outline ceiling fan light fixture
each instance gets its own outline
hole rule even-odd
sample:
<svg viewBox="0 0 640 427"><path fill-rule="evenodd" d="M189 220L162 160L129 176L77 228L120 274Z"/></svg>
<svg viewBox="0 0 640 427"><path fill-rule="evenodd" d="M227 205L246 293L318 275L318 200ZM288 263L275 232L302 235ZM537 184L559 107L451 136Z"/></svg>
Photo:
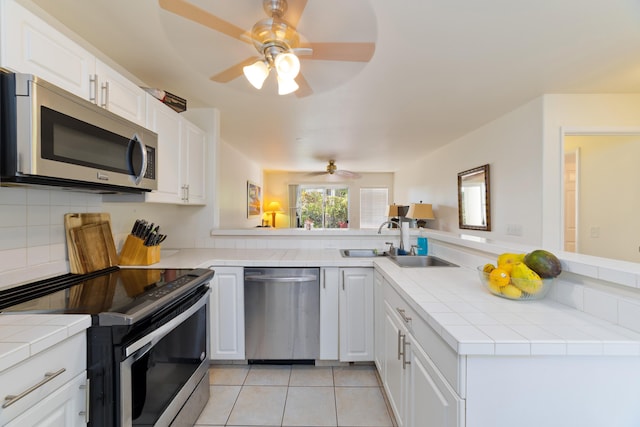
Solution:
<svg viewBox="0 0 640 427"><path fill-rule="evenodd" d="M290 80L295 79L299 73L300 69L300 62L298 58L294 53L290 52L284 52L275 56L274 65L279 77Z"/></svg>
<svg viewBox="0 0 640 427"><path fill-rule="evenodd" d="M265 60L259 60L251 65L243 67L243 72L248 81L257 89L261 89L265 81L269 74L269 67Z"/></svg>
<svg viewBox="0 0 640 427"><path fill-rule="evenodd" d="M278 95L286 95L294 92L298 90L299 86L292 77L291 79L284 78L279 75L277 76L278 86Z"/></svg>

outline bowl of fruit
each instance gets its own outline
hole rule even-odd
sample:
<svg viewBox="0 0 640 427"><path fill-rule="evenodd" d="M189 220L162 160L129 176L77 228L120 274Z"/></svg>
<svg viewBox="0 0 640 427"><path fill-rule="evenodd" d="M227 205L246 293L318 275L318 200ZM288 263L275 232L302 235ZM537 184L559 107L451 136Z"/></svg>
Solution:
<svg viewBox="0 0 640 427"><path fill-rule="evenodd" d="M552 253L542 250L536 250L526 254L505 253L498 256L497 265L489 263L478 267L479 277L484 286L494 295L513 300L536 300L544 298L551 288L556 278L561 273L561 263Z"/></svg>

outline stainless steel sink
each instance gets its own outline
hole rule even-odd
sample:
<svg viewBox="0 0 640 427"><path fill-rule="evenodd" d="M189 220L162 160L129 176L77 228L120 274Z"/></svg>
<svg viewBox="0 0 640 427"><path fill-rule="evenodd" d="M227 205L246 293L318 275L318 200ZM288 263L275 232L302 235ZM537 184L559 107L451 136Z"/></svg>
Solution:
<svg viewBox="0 0 640 427"><path fill-rule="evenodd" d="M389 258L394 262L401 267L458 267L457 265L444 260L437 257L428 255L426 256L416 256L409 255L405 256L390 256Z"/></svg>
<svg viewBox="0 0 640 427"><path fill-rule="evenodd" d="M373 257L385 255L381 252L376 249L341 249L340 252L343 257Z"/></svg>

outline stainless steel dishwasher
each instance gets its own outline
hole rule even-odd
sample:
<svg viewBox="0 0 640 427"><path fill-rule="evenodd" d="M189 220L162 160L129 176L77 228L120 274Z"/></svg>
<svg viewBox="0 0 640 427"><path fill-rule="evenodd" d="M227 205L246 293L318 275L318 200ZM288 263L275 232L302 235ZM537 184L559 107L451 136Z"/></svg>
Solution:
<svg viewBox="0 0 640 427"><path fill-rule="evenodd" d="M319 317L320 307L319 268L244 268L245 335L245 345L246 357L249 362L272 361L314 361L319 358Z"/></svg>

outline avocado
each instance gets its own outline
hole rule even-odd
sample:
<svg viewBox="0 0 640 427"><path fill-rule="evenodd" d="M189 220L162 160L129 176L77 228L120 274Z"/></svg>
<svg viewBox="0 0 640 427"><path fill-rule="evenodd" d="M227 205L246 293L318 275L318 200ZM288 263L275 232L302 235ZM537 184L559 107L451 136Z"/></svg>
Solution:
<svg viewBox="0 0 640 427"><path fill-rule="evenodd" d="M538 274L542 278L552 278L558 276L561 271L561 264L557 257L551 253L547 251L539 249L540 250L535 250L525 256L524 261L525 265Z"/></svg>

